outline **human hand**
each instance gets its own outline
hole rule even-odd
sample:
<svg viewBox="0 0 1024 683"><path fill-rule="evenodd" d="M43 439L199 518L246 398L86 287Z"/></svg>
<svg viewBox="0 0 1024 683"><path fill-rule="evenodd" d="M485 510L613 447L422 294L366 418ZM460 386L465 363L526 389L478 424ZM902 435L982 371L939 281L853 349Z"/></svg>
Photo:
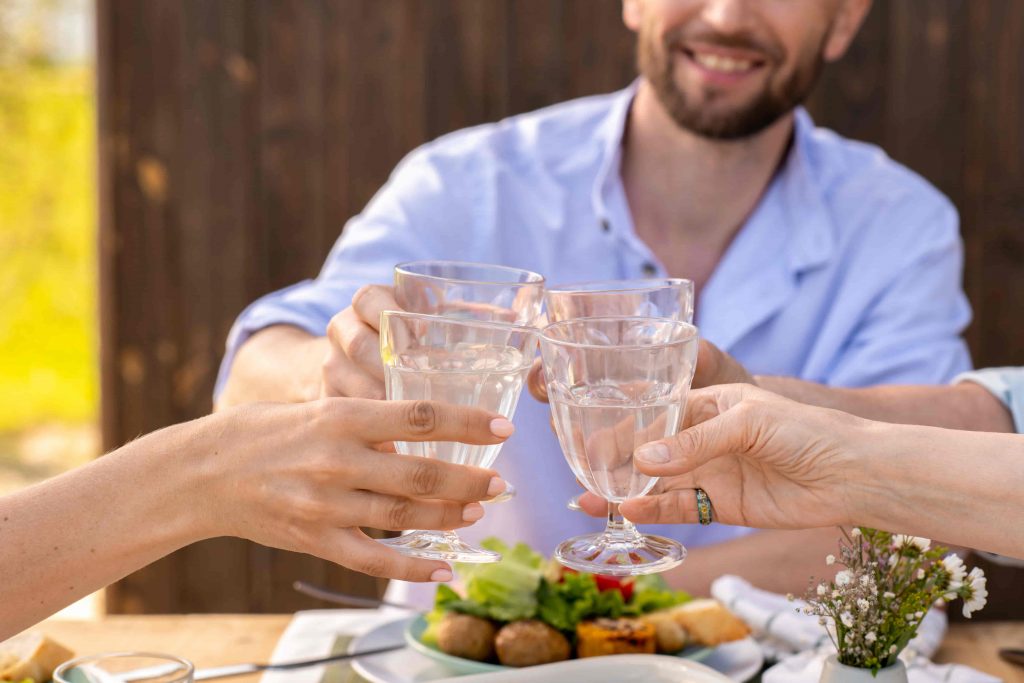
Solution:
<svg viewBox="0 0 1024 683"><path fill-rule="evenodd" d="M736 384L691 391L687 407L686 428L675 436L637 448L635 466L646 474L662 477L650 495L621 503L620 512L635 523L697 523L696 488L704 489L712 503L714 520L727 524L780 529L810 528L851 523L855 508L850 496L854 493L857 456L871 423L837 411L802 405L749 385ZM592 515L605 514L606 503L589 493L581 501L581 506Z"/></svg>
<svg viewBox="0 0 1024 683"><path fill-rule="evenodd" d="M496 412L424 401L376 401L361 399L326 399L303 404L255 404L200 420L205 440L199 443L209 452L200 462L206 487L201 487L198 503L205 506L206 536L234 535L263 544L315 555L366 574L410 581L446 581L452 574L446 563L407 557L374 541L360 530L361 526L390 530L463 528L485 515L480 502L501 493L506 486L493 470L450 464L431 459L380 452L374 446L391 441L457 441L474 444L501 444L514 431L510 422Z"/></svg>
<svg viewBox="0 0 1024 683"><path fill-rule="evenodd" d="M379 325L381 312L388 310L401 310L395 299L393 287L381 285L368 285L359 289L353 297L351 305L333 317L327 327L329 350L322 364L320 397L351 397L377 399L385 399L384 370L380 355Z"/></svg>

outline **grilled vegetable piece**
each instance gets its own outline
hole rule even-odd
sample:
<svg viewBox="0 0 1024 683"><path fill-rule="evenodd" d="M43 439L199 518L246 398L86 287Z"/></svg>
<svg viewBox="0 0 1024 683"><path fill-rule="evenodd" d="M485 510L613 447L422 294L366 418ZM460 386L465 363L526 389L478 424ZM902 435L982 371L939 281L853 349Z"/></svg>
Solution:
<svg viewBox="0 0 1024 683"><path fill-rule="evenodd" d="M571 652L570 644L562 633L538 620L522 620L507 624L499 630L495 642L499 662L505 666L522 667L550 663L569 659Z"/></svg>
<svg viewBox="0 0 1024 683"><path fill-rule="evenodd" d="M594 620L581 622L577 628L577 656L584 657L636 653L654 653L656 649L656 640L655 627L638 619L615 619L602 618Z"/></svg>
<svg viewBox="0 0 1024 683"><path fill-rule="evenodd" d="M451 655L477 661L488 661L494 658L496 629L491 621L478 617L449 611L438 625L437 643L441 651Z"/></svg>

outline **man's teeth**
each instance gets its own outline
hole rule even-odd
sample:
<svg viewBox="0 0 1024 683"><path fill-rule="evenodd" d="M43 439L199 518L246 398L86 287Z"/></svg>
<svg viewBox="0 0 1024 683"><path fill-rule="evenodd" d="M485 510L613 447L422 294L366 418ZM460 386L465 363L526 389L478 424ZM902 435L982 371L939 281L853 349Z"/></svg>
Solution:
<svg viewBox="0 0 1024 683"><path fill-rule="evenodd" d="M740 72L750 70L754 64L751 60L736 59L729 57L710 54L694 53L694 59L702 66L712 70L729 73Z"/></svg>

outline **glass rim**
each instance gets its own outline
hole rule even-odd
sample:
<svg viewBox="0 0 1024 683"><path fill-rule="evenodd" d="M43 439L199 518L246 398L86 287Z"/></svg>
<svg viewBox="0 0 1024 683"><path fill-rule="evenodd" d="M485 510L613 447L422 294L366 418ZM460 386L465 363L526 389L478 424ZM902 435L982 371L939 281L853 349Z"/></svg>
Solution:
<svg viewBox="0 0 1024 683"><path fill-rule="evenodd" d="M452 260L440 260L422 259L399 263L394 268L395 272L420 278L470 284L497 285L515 287L545 285L545 279L543 275L530 270L504 265ZM408 268L418 264L432 264L479 268L488 268L505 271L528 274L529 279L525 281L491 280L485 279L454 278L415 272Z"/></svg>
<svg viewBox="0 0 1024 683"><path fill-rule="evenodd" d="M393 317L412 318L449 325L463 327L478 327L489 328L497 330L522 332L536 335L540 335L540 330L535 326L484 320L458 318L435 314L419 313L401 310L389 309L381 312L381 321L386 317Z"/></svg>
<svg viewBox="0 0 1024 683"><path fill-rule="evenodd" d="M637 292L671 288L682 284L686 284L693 288L693 281L686 278L641 278L635 279L616 280L612 279L587 281L561 284L545 288L545 294L556 293L565 295L617 293L624 292ZM619 287L607 286L616 282L628 283L635 286ZM602 289L598 286L606 286Z"/></svg>
<svg viewBox="0 0 1024 683"><path fill-rule="evenodd" d="M566 347L593 349L605 349L632 350L662 348L678 344L687 343L699 338L699 330L694 324L671 318L635 316L594 316L564 320L551 323L540 330L541 341ZM548 335L548 330L558 327L581 323L596 321L650 323L666 323L673 326L687 328L688 335L680 339L649 344L624 344L606 345L565 340L553 338Z"/></svg>
<svg viewBox="0 0 1024 683"><path fill-rule="evenodd" d="M117 651L76 657L61 664L53 671L53 678L56 683L72 683L63 675L67 671L86 663L107 659L126 658L144 658L174 662L182 665L183 669L182 676L175 678L179 680L188 680L194 676L195 666L193 662L180 656L170 654L145 651ZM162 678L157 675L152 678Z"/></svg>

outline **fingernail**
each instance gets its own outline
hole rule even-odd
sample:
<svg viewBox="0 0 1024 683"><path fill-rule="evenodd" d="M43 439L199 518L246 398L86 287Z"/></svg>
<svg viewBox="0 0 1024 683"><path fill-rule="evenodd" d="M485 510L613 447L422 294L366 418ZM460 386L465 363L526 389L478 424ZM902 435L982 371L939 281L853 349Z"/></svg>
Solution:
<svg viewBox="0 0 1024 683"><path fill-rule="evenodd" d="M667 463L670 459L670 455L668 447L664 444L659 442L652 442L642 446L635 451L635 457L642 461L654 464L660 464Z"/></svg>
<svg viewBox="0 0 1024 683"><path fill-rule="evenodd" d="M506 438L512 435L515 429L512 423L508 419L502 418L495 418L490 423L490 429L493 435L503 438Z"/></svg>
<svg viewBox="0 0 1024 683"><path fill-rule="evenodd" d="M449 568L440 568L431 573L430 580L434 582L447 582L452 580L453 574Z"/></svg>
<svg viewBox="0 0 1024 683"><path fill-rule="evenodd" d="M478 503L474 502L468 504L463 508L462 517L463 521L468 522L475 522L479 520L483 517L485 512L483 506Z"/></svg>
<svg viewBox="0 0 1024 683"><path fill-rule="evenodd" d="M490 499L505 491L506 487L506 483L499 477L491 477L487 491L487 495Z"/></svg>

